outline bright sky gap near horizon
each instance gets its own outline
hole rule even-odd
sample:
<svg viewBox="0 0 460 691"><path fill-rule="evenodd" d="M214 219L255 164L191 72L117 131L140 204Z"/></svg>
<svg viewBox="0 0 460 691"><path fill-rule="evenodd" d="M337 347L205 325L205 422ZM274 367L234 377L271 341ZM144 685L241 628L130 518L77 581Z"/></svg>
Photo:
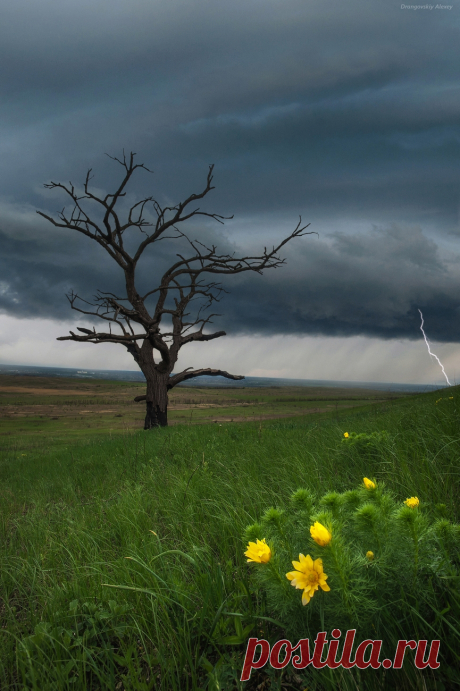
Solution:
<svg viewBox="0 0 460 691"><path fill-rule="evenodd" d="M209 163L214 163L214 189L202 203L203 210L234 217L223 226L210 222L189 226L190 233L227 251L258 251L293 231L300 216L317 234L294 240L283 251L287 264L262 276L243 274L228 282L213 326L227 331L227 337L182 348L180 367L214 367L249 376L441 384L446 383L437 362L429 356L419 325L422 310L425 332L452 383L460 383L460 230L459 205L460 97L458 59L460 3L418 10L391 0L217 0L82 0L78 4L67 0L18 0L3 7L0 28L0 107L0 363L100 369L136 369L133 358L121 347L55 341L72 327L92 324L72 311L64 295L72 289L89 300L97 288L118 292L120 270L92 240L50 226L35 210L56 215L68 201L42 186L51 180L81 184L88 168L93 168L93 188L102 193L113 191L122 170L108 158L133 149L154 174L138 172L128 191L128 203L152 193L162 205L173 204L204 188ZM154 284L159 270L174 254L174 247L165 248L158 260L152 255L144 265Z"/></svg>

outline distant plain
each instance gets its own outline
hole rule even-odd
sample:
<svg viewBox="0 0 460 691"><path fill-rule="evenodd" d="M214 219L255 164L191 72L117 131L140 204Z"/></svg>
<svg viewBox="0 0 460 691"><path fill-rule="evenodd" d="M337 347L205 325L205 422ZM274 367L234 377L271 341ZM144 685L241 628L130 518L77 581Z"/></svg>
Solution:
<svg viewBox="0 0 460 691"><path fill-rule="evenodd" d="M0 450L12 442L23 448L40 444L40 439L58 445L77 438L139 430L143 427L144 403L135 403L134 398L145 392L145 384L130 382L7 374L0 374ZM275 419L304 416L337 417L344 409L363 408L410 395L402 392L388 392L362 388L343 388L286 386L235 388L200 387L179 386L169 393L168 419L170 425L214 423L218 424L249 421L263 422Z"/></svg>

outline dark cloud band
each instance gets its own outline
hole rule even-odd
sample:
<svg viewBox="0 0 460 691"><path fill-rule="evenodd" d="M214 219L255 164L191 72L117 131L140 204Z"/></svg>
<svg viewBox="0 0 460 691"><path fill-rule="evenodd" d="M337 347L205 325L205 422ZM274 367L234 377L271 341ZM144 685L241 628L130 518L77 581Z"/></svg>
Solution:
<svg viewBox="0 0 460 691"><path fill-rule="evenodd" d="M389 338L418 338L418 308L425 314L427 334L435 340L460 341L458 259L445 249L460 235L458 217L458 160L460 145L458 85L458 39L454 19L457 11L401 11L401 4L374 0L330 0L326 3L307 3L303 0L236 0L231 3L135 0L65 3L54 0L17 0L6 7L0 28L0 131L3 151L0 160L0 310L17 316L67 318L71 314L64 294L72 288L89 299L97 288L116 292L123 288L120 277L98 248L45 226L34 213L35 207L52 214L63 207L57 196L44 196L40 184L50 179L81 183L88 167L94 167L96 188L111 192L118 180L118 170L103 154L119 155L121 148L136 150L155 175L137 178L130 192L138 198L152 194L164 204L175 203L201 187L209 164L215 162L216 186L210 205L218 213L245 218L246 239L240 226L237 244L261 247L268 242L261 218L271 218L270 239L278 218L295 219L299 216L328 231L287 249L288 264L275 272L234 280L221 304L220 326L230 333L355 335L360 334ZM155 260L158 272L174 254L174 247ZM216 241L232 243L206 229ZM347 233L336 231L345 223Z"/></svg>

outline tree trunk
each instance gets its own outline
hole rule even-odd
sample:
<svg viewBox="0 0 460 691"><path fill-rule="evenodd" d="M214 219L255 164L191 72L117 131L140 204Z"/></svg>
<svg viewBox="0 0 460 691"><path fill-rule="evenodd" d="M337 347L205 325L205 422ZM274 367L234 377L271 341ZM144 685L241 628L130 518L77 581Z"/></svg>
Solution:
<svg viewBox="0 0 460 691"><path fill-rule="evenodd" d="M145 419L144 430L147 430L158 427L164 427L168 425L167 418L167 405L163 411L162 411L159 406L150 401L146 401L146 414Z"/></svg>
<svg viewBox="0 0 460 691"><path fill-rule="evenodd" d="M163 362L158 365L155 364L153 356L153 347L151 342L147 338L143 343L138 353L136 361L144 375L146 379L146 412L144 429L149 430L154 428L167 426L168 387L170 376L167 366Z"/></svg>
<svg viewBox="0 0 460 691"><path fill-rule="evenodd" d="M146 430L158 427L164 427L168 425L167 419L168 391L167 387L169 379L169 374L165 373L160 373L151 367L144 371L147 380L146 403L146 412L144 428Z"/></svg>

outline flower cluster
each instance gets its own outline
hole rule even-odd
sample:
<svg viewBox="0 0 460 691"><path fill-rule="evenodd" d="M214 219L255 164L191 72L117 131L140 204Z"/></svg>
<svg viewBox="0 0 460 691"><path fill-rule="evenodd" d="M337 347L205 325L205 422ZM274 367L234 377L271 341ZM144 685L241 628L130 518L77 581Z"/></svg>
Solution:
<svg viewBox="0 0 460 691"><path fill-rule="evenodd" d="M306 606L320 586L323 591L329 591L330 589L326 582L328 575L324 573L322 560L319 558L314 561L310 555L299 554L299 561L292 561L295 570L286 574L286 576L291 582L292 586L303 591L302 598L302 604ZM272 552L265 539L254 542L250 541L244 554L248 557L247 562L264 563L268 563L272 556ZM322 547L326 546L331 542L332 536L331 532L323 525L317 521L310 528L310 533L312 538L316 544Z"/></svg>
<svg viewBox="0 0 460 691"><path fill-rule="evenodd" d="M248 562L265 565L262 569L270 583L274 577L278 588L284 574L294 588L302 591L301 605L309 604L315 593L322 591L329 594L331 588L327 581L332 576L332 591L341 590L344 598L348 601L343 593L356 578L352 571L367 565L368 576L385 570L384 561L388 552L387 537L390 533L390 522L399 521L399 527L409 526L411 539L415 539L417 526L411 519L418 521L418 512L406 511L415 509L421 504L417 497L406 498L403 510L376 480L364 477L360 489L339 494L333 493L324 496L319 502L318 507L326 507L326 511L314 512L312 497L307 490L298 490L292 497L293 512L311 516L309 534L312 552L305 555L302 550L302 546L308 538L307 524L300 535L291 541L293 531L298 531L299 521L292 523L289 514L279 509L267 509L261 525L257 524L248 528L247 535L256 539L249 539L245 553ZM295 570L286 572L283 567L294 551L299 554L298 559L291 562ZM351 529L351 543L344 542L344 534ZM409 544L398 539L394 548L399 551L401 544ZM363 594L369 587L362 583ZM355 591L362 585L352 587ZM266 536L262 538L264 529Z"/></svg>
<svg viewBox="0 0 460 691"><path fill-rule="evenodd" d="M338 433L336 452L348 474L358 467L363 469L350 488L339 490L333 487L326 493L317 493L314 488L320 482L305 473L309 485L298 488L277 506L268 506L256 522L246 528L244 538L245 559L251 560L249 584L254 594L253 602L261 603L261 619L279 622L288 640L316 637L318 631L347 630L355 629L361 640L413 638L414 610L422 613L426 621L436 622L437 638L448 637L450 628L455 626L455 612L449 609L458 590L460 554L460 526L450 520L448 507L443 504L433 504L415 482L399 492L404 485L393 480L391 488L386 486L381 473L392 479L389 469L398 458L398 438L393 431L363 432L352 428ZM437 408L440 415L442 406L453 407L456 397L439 400ZM445 611L441 623L438 613ZM342 680L334 678L337 686Z"/></svg>

